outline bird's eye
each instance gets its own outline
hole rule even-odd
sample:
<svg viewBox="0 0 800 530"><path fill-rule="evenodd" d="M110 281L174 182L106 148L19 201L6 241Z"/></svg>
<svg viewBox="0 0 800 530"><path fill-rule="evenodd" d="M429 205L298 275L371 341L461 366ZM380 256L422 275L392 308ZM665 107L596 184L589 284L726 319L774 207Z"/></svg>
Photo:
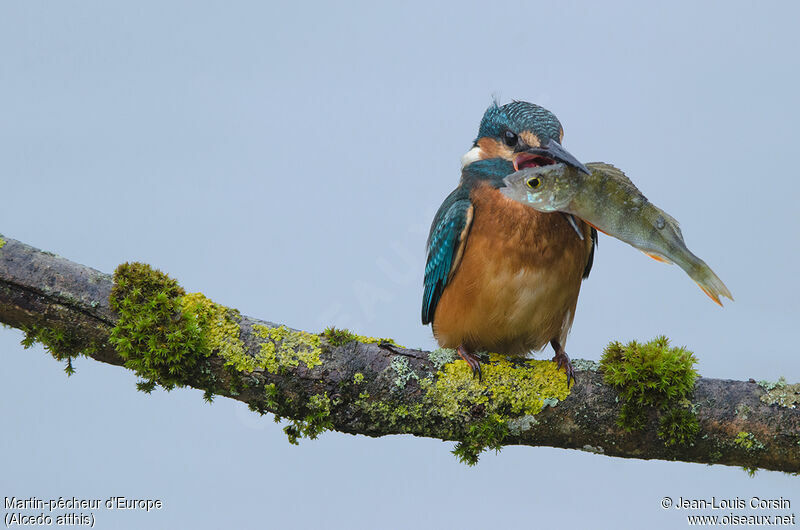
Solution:
<svg viewBox="0 0 800 530"><path fill-rule="evenodd" d="M518 142L518 138L516 134L509 130L506 130L504 134L504 142L508 147L514 147Z"/></svg>
<svg viewBox="0 0 800 530"><path fill-rule="evenodd" d="M541 184L541 182L539 178L532 178L528 180L527 179L526 183L529 188L534 189L538 188Z"/></svg>

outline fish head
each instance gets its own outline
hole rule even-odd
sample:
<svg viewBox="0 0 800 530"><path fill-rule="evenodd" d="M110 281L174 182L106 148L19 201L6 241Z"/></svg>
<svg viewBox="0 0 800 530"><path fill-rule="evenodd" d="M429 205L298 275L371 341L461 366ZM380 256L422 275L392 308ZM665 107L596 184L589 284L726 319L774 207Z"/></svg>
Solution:
<svg viewBox="0 0 800 530"><path fill-rule="evenodd" d="M563 163L542 166L525 168L509 175L503 179L505 187L499 189L506 197L532 207L543 212L564 211L574 195L575 191L569 176L570 169Z"/></svg>

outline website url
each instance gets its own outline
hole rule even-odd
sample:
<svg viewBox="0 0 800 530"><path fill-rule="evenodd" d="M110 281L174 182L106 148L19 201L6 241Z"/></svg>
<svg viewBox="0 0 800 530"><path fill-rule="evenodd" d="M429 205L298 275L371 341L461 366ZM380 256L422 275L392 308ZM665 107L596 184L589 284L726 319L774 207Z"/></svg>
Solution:
<svg viewBox="0 0 800 530"><path fill-rule="evenodd" d="M744 526L795 526L795 513L784 515L739 515L731 514L722 516L714 515L687 515L687 521L689 526L715 526L719 525Z"/></svg>

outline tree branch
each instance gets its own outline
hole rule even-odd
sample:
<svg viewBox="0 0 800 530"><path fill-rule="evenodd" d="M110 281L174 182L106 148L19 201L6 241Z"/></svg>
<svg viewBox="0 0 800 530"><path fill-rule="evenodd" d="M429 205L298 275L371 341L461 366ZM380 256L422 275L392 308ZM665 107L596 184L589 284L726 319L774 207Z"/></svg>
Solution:
<svg viewBox="0 0 800 530"><path fill-rule="evenodd" d="M800 472L800 411L795 407L800 395L800 386L699 378L684 409L695 413L699 429L678 440L659 428L664 412L657 407L644 408L641 428L629 432L618 422L623 402L617 389L608 385L592 361L576 361L577 383L567 392L564 376L547 361L508 361L492 356L485 364L483 382L474 381L466 365L446 350L428 352L400 347L389 340L356 336L343 330L330 330L317 336L239 314L197 295L185 295L180 289L174 297L151 295L130 275L125 286L118 277L116 290L114 277L13 240L0 238L0 322L26 331L29 341L40 340L56 358L69 360L79 353L106 363L135 369L148 384L186 385L248 403L253 410L288 419L287 433L292 441L303 435L313 437L327 429L371 436L405 433L460 442L456 454L472 463L483 448L515 444L579 449L618 457L726 464L791 472ZM168 307L171 299L178 305L160 321L139 307ZM145 267L159 278L168 277Z"/></svg>

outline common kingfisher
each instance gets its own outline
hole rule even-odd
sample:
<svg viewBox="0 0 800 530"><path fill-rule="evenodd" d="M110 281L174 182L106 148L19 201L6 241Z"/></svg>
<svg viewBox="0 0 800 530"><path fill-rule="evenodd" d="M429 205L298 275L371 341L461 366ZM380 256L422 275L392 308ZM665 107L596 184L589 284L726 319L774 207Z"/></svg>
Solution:
<svg viewBox="0 0 800 530"><path fill-rule="evenodd" d="M511 356L522 356L542 348L549 342L555 352L553 359L567 373L567 385L575 380L573 368L564 347L573 321L582 279L587 278L591 270L598 233L583 221L561 213L542 213L504 196L498 189L503 187L503 178L519 169L561 162L589 173L585 166L562 147L563 128L554 114L540 106L520 100L501 106L495 103L487 109L480 124L478 136L471 148L462 159L462 172L459 185L443 202L434 218L428 239L422 308L422 324L432 323L434 336L441 347L454 348L480 378L478 351L488 351Z"/></svg>

